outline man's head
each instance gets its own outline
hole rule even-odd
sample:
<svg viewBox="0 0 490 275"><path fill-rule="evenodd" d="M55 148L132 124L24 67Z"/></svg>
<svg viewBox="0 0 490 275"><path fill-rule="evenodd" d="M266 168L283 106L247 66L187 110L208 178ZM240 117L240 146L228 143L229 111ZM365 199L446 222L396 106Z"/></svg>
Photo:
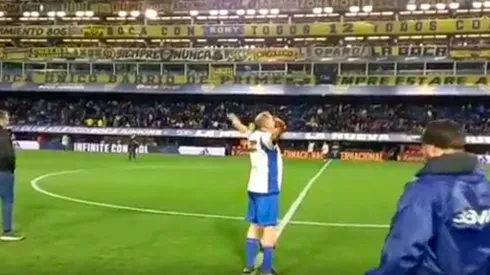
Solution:
<svg viewBox="0 0 490 275"><path fill-rule="evenodd" d="M0 127L2 128L6 128L9 124L9 116L8 112L4 110L0 110Z"/></svg>
<svg viewBox="0 0 490 275"><path fill-rule="evenodd" d="M465 144L465 136L459 123L452 120L444 119L431 121L427 126L421 138L422 148L422 152L425 158L432 158L440 156L444 154L448 154L463 151Z"/></svg>
<svg viewBox="0 0 490 275"><path fill-rule="evenodd" d="M262 112L257 115L254 122L259 129L266 131L271 131L275 129L275 120L273 115L269 112L268 112L264 111L266 112Z"/></svg>

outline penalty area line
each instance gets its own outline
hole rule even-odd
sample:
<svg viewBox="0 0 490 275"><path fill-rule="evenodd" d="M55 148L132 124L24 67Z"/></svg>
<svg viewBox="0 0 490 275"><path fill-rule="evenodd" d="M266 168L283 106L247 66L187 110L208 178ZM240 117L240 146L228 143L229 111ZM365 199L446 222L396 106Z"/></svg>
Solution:
<svg viewBox="0 0 490 275"><path fill-rule="evenodd" d="M133 207L129 206L105 203L80 199L75 198L54 193L43 189L39 184L43 179L64 175L74 174L89 170L69 170L65 171L62 171L45 174L35 178L31 182L31 187L37 192L44 195L57 199L80 204L85 205L112 209L151 214L186 217L190 217L208 219L235 220L244 221L244 217L210 214L160 210L156 209ZM287 224L296 225L327 227L356 228L388 228L388 225L376 224L337 223L302 221L297 221L289 220Z"/></svg>

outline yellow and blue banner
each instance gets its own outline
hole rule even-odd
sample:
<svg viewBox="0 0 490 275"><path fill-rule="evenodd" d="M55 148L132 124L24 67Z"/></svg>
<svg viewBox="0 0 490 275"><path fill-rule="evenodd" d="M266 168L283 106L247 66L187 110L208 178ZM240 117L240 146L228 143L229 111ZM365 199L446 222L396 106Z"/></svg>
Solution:
<svg viewBox="0 0 490 275"><path fill-rule="evenodd" d="M470 33L484 33L490 31L490 20L485 17L483 18L439 19L370 22L368 21L321 23L274 24L265 24L191 25L157 26L128 25L122 26L98 26L84 27L82 31L85 37L115 38L142 37L154 38L173 37L245 37L298 37L334 35L343 36L352 35L365 36L372 35L410 35L433 34Z"/></svg>
<svg viewBox="0 0 490 275"><path fill-rule="evenodd" d="M69 38L81 37L86 38L106 38L110 39L127 38L137 39L142 38L156 38L213 37L305 37L340 36L399 35L445 34L460 33L488 33L490 29L490 18L479 18L410 20L396 21L367 21L345 22L281 24L277 23L265 24L220 24L198 25L85 25L73 26L69 25L51 26L0 26L0 37L17 37L48 38L52 37Z"/></svg>
<svg viewBox="0 0 490 275"><path fill-rule="evenodd" d="M156 48L140 47L136 48L126 47L46 47L20 48L0 48L0 58L6 60L43 60L62 59L113 60L118 61L122 60L166 62L180 62L184 63L209 61L214 62L292 62L305 60L318 61L340 60L350 58L361 58L368 59L372 57L450 57L454 59L486 59L490 57L490 48L463 49L453 48L442 45L419 45L383 46L356 45L347 47L332 46L328 47L307 47L267 48L246 49L242 48Z"/></svg>
<svg viewBox="0 0 490 275"><path fill-rule="evenodd" d="M112 60L118 61L123 60L139 60L161 62L201 62L205 61L214 62L269 62L273 61L286 62L305 60L308 54L306 48L261 48L253 49L231 48L222 49L202 48L148 48L144 47L138 48L109 47L105 48L97 47L87 47L83 48L71 47L40 47L38 48L6 48L0 49L0 58L7 60L41 60L64 59Z"/></svg>
<svg viewBox="0 0 490 275"><path fill-rule="evenodd" d="M397 76L375 75L371 75L369 76L340 76L337 80L337 85L356 86L402 86L411 85L415 86L456 85L462 86L483 85L488 85L490 81L490 76L480 75L433 75L429 76L417 75L401 75Z"/></svg>

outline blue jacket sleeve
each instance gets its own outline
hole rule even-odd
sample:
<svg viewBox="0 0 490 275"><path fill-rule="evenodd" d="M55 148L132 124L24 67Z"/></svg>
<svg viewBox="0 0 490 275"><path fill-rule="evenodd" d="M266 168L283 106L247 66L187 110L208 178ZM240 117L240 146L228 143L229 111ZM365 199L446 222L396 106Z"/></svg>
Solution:
<svg viewBox="0 0 490 275"><path fill-rule="evenodd" d="M437 196L427 183L415 181L415 182L407 184L404 193L400 198L397 211L392 220L390 231L386 239L382 252L380 264L377 268L365 273L368 275L405 275L412 274L420 263L421 256L425 252L425 248L433 234L434 197Z"/></svg>

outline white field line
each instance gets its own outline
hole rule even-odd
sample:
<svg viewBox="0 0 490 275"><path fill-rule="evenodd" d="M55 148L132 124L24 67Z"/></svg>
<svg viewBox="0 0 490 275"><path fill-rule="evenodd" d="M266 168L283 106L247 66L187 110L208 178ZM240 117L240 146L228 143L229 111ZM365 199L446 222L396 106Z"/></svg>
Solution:
<svg viewBox="0 0 490 275"><path fill-rule="evenodd" d="M244 221L244 217L236 216L221 215L201 213L194 213L174 211L169 211L146 208L133 207L129 206L105 203L79 199L58 194L48 191L39 186L39 182L47 178L63 175L79 173L87 170L68 170L66 171L62 171L45 174L38 177L32 180L31 183L32 188L36 191L47 196L61 200L92 206L114 209L119 210L123 210L142 213L163 215L176 216L200 218L230 220L239 220ZM374 224L337 223L316 222L304 221L289 221L288 224L297 225L302 225L326 227L358 228L388 228L388 225Z"/></svg>
<svg viewBox="0 0 490 275"><path fill-rule="evenodd" d="M324 171L332 162L332 160L330 160L324 164L316 174L309 180L296 199L291 205L277 226L276 245L280 237L286 226L290 223L292 218L305 198L308 192L318 178ZM255 267L257 268L261 266L263 261L264 256L262 250L255 256Z"/></svg>
<svg viewBox="0 0 490 275"><path fill-rule="evenodd" d="M284 216L281 220L277 228L277 232L276 241L277 241L287 225L290 223L292 218L299 208L311 188L316 181L325 170L332 162L332 160L328 160L328 162L324 164L318 172L308 181L306 185L299 194L295 201L294 201L286 212Z"/></svg>

